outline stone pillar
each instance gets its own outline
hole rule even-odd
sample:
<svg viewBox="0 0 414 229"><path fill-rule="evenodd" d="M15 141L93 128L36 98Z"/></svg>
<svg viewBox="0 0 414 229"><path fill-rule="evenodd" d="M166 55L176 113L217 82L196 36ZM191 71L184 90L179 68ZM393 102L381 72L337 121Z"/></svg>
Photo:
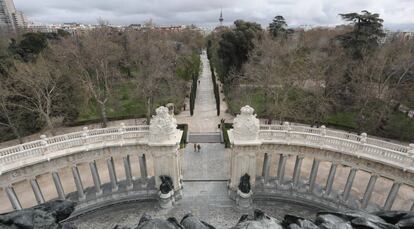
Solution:
<svg viewBox="0 0 414 229"><path fill-rule="evenodd" d="M313 192L314 191L317 175L320 161L316 159L314 159L309 179L309 192Z"/></svg>
<svg viewBox="0 0 414 229"><path fill-rule="evenodd" d="M299 155L296 158L294 170L293 179L293 187L297 188L299 184L301 169L302 164L304 157Z"/></svg>
<svg viewBox="0 0 414 229"><path fill-rule="evenodd" d="M356 175L357 169L355 168L351 168L351 169L348 176L347 181L345 185L344 191L342 195L344 200L347 201L349 197L350 193L352 189L353 183Z"/></svg>
<svg viewBox="0 0 414 229"><path fill-rule="evenodd" d="M144 153L142 156L139 156L139 161L141 177L143 179L147 179L148 177L147 166L146 157Z"/></svg>
<svg viewBox="0 0 414 229"><path fill-rule="evenodd" d="M89 164L92 176L97 196L101 195L103 192L101 186L101 182L98 170L96 165L96 161L92 161L94 162L90 162Z"/></svg>
<svg viewBox="0 0 414 229"><path fill-rule="evenodd" d="M44 198L38 183L36 179L37 178L32 178L34 179L30 179L30 183L34 194L35 196L35 198L38 204L41 204L45 202Z"/></svg>
<svg viewBox="0 0 414 229"><path fill-rule="evenodd" d="M71 168L72 169L72 173L76 187L78 194L79 201L80 200L85 200L86 198L86 196L84 192L83 186L79 172L79 171L76 165Z"/></svg>
<svg viewBox="0 0 414 229"><path fill-rule="evenodd" d="M123 158L124 166L125 170L126 180L127 190L131 190L133 189L132 174L131 169L130 158L128 154L127 156Z"/></svg>
<svg viewBox="0 0 414 229"><path fill-rule="evenodd" d="M254 109L249 106L241 107L241 114L234 119L233 124L234 129L229 131L229 137L232 144L231 162L230 181L229 189L236 192L241 177L245 174L249 174L251 178L250 182L253 188L254 187L256 178L256 155L259 148L262 143L259 138L260 123L254 114Z"/></svg>
<svg viewBox="0 0 414 229"><path fill-rule="evenodd" d="M58 196L59 199L64 200L66 199L65 196L64 190L59 176L58 172L52 172L52 176L54 183Z"/></svg>
<svg viewBox="0 0 414 229"><path fill-rule="evenodd" d="M369 202L372 195L372 193L374 189L376 181L378 177L377 175L373 174L370 179L365 192L363 198L361 202L361 208L364 209L367 207Z"/></svg>
<svg viewBox="0 0 414 229"><path fill-rule="evenodd" d="M396 182L394 182L388 195L386 201L384 205L384 210L389 211L391 209L394 202L396 198L400 188L401 184L402 183Z"/></svg>
<svg viewBox="0 0 414 229"><path fill-rule="evenodd" d="M271 154L267 153L265 153L264 158L262 174L264 180L264 184L267 184L269 180L269 174L271 159Z"/></svg>
<svg viewBox="0 0 414 229"><path fill-rule="evenodd" d="M281 185L283 185L284 180L285 168L286 163L287 155L281 154L280 157L278 166L277 175L278 184Z"/></svg>
<svg viewBox="0 0 414 229"><path fill-rule="evenodd" d="M9 199L14 210L21 210L22 208L22 207L18 198L15 192L13 187L11 186L9 186L5 188L5 190Z"/></svg>
<svg viewBox="0 0 414 229"><path fill-rule="evenodd" d="M156 109L156 115L151 120L149 131L149 144L154 161L154 166L155 184L158 189L161 183L160 176L165 175L171 177L174 185L174 191L181 191L181 167L179 151L181 137L182 135L182 131L178 130L176 120L169 112L168 108L164 107L160 107Z"/></svg>
<svg viewBox="0 0 414 229"><path fill-rule="evenodd" d="M109 173L111 186L112 192L116 192L118 189L118 187L116 173L113 159L112 157L107 159L107 165Z"/></svg>
<svg viewBox="0 0 414 229"><path fill-rule="evenodd" d="M337 166L339 166L335 163L332 163L329 174L328 176L326 185L325 190L325 194L329 196L331 194L333 185L336 172Z"/></svg>

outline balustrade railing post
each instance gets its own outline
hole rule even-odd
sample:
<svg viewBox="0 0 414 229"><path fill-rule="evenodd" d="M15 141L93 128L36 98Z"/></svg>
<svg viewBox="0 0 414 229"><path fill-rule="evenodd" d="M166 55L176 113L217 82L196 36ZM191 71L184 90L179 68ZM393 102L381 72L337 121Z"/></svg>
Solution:
<svg viewBox="0 0 414 229"><path fill-rule="evenodd" d="M409 157L411 158L411 166L414 166L414 143L410 143L412 144L409 144L409 147L407 152Z"/></svg>
<svg viewBox="0 0 414 229"><path fill-rule="evenodd" d="M290 124L289 122L284 122L283 124L283 128L285 132L285 139L286 139L289 144L291 140L290 137L290 133L291 129Z"/></svg>
<svg viewBox="0 0 414 229"><path fill-rule="evenodd" d="M120 141L121 139L123 144L125 129L126 129L125 127L125 123L121 123L120 126L119 133Z"/></svg>
<svg viewBox="0 0 414 229"><path fill-rule="evenodd" d="M42 154L43 156L47 154L48 148L48 139L46 135L42 135L40 136L41 140Z"/></svg>
<svg viewBox="0 0 414 229"><path fill-rule="evenodd" d="M325 139L327 131L326 130L326 126L324 125L323 124L320 128L321 141L319 142L322 148L323 147L325 146Z"/></svg>
<svg viewBox="0 0 414 229"><path fill-rule="evenodd" d="M88 131L89 133L88 127L83 127L82 139L83 145L85 145L87 149L86 149L87 151L89 147L88 146Z"/></svg>
<svg viewBox="0 0 414 229"><path fill-rule="evenodd" d="M5 188L6 193L9 199L14 210L21 210L22 208L22 207L18 198L13 187L10 185Z"/></svg>
<svg viewBox="0 0 414 229"><path fill-rule="evenodd" d="M45 202L45 200L38 183L36 178L32 178L31 180L30 178L30 184L32 188L35 198L38 204L41 204Z"/></svg>

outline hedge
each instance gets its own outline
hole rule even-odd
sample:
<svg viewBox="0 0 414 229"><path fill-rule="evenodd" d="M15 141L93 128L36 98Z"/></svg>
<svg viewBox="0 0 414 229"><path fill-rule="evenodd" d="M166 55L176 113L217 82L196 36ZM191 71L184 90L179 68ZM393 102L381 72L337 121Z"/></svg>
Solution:
<svg viewBox="0 0 414 229"><path fill-rule="evenodd" d="M178 123L177 128L183 131L182 137L180 141L180 148L185 148L187 143L189 142L187 142L188 128L188 124L179 124Z"/></svg>
<svg viewBox="0 0 414 229"><path fill-rule="evenodd" d="M225 148L231 148L231 145L230 140L228 134L228 130L232 128L233 128L233 124L231 123L224 123L224 124L223 126L223 122L220 126L222 131L224 143L225 144Z"/></svg>
<svg viewBox="0 0 414 229"><path fill-rule="evenodd" d="M220 116L220 97L219 88L217 82L214 68L211 63L211 55L209 53L209 49L207 49L207 56L210 62L210 66L212 77L213 84L214 88L214 92L216 103L217 116Z"/></svg>

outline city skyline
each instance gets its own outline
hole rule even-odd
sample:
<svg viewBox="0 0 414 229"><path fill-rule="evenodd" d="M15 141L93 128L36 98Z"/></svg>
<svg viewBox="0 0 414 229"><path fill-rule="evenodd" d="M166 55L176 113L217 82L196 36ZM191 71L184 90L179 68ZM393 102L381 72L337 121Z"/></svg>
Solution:
<svg viewBox="0 0 414 229"><path fill-rule="evenodd" d="M245 0L239 1L231 0L224 2L216 0L207 2L201 1L196 2L185 0L169 1L161 0L152 2L125 0L120 5L118 1L112 0L103 2L92 0L87 1L71 0L57 2L50 0L33 0L29 2L22 0L14 0L16 8L23 11L31 21L48 24L71 22L76 22L88 24L96 24L98 18L102 18L115 25L126 25L138 23L151 19L158 25L194 24L200 26L213 26L219 24L218 19L221 9L223 13L224 19L223 25L228 25L237 19L242 19L257 22L265 26L277 15L283 15L287 20L288 24L294 27L305 25L318 26L332 26L344 23L338 15L339 13L358 12L366 10L380 14L386 28L398 30L414 30L414 7L414 3L406 0L390 1L384 0L376 1L370 0L362 2L354 0L348 1L335 1L335 3L325 0L300 0L295 2L284 0L261 0L253 2Z"/></svg>

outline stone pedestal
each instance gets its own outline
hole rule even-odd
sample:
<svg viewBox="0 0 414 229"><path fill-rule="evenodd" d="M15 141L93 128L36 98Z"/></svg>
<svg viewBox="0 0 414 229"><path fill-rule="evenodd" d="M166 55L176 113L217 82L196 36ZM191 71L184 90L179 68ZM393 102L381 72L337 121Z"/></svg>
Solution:
<svg viewBox="0 0 414 229"><path fill-rule="evenodd" d="M241 211L247 211L251 210L253 203L252 197L253 193L251 190L248 194L242 192L239 190L237 190L236 201L236 208Z"/></svg>
<svg viewBox="0 0 414 229"><path fill-rule="evenodd" d="M159 192L159 196L160 206L161 208L166 209L172 208L175 201L174 195L174 191L173 190L166 194L162 194L164 193Z"/></svg>

